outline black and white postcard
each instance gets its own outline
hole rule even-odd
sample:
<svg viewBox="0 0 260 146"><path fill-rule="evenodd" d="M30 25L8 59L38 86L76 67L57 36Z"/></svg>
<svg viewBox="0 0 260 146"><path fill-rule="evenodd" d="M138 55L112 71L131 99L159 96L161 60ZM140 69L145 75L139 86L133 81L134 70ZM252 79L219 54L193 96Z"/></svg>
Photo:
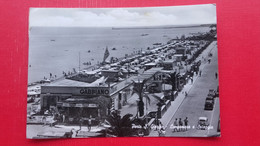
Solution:
<svg viewBox="0 0 260 146"><path fill-rule="evenodd" d="M27 120L27 139L69 138L112 137L219 137L220 135L219 85L216 8L216 4L206 4L204 5L195 5L160 7L126 8L31 8L29 15L29 50L28 73Z"/></svg>

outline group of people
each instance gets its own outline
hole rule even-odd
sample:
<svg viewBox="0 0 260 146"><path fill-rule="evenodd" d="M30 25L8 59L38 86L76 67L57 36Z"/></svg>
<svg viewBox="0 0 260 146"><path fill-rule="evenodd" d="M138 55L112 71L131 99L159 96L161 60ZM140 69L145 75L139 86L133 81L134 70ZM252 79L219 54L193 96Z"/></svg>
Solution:
<svg viewBox="0 0 260 146"><path fill-rule="evenodd" d="M171 132L182 132L187 131L190 127L188 124L189 120L188 122L188 117L186 117L183 121L180 117L179 120L177 117L175 120L172 127L170 127L174 130Z"/></svg>

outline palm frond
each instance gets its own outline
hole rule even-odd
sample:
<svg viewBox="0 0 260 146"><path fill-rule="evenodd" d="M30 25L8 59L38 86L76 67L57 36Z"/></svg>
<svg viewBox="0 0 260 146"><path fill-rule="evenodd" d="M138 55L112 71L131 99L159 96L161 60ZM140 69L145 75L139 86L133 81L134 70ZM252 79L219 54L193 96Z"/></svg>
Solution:
<svg viewBox="0 0 260 146"><path fill-rule="evenodd" d="M124 115L120 121L120 125L124 127L127 126L125 127L129 127L130 126L131 128L132 122L130 118L130 117L134 116L131 114L127 114L125 115Z"/></svg>
<svg viewBox="0 0 260 146"><path fill-rule="evenodd" d="M144 96L147 100L149 105L150 105L151 100L148 94L144 93L143 94L143 98Z"/></svg>

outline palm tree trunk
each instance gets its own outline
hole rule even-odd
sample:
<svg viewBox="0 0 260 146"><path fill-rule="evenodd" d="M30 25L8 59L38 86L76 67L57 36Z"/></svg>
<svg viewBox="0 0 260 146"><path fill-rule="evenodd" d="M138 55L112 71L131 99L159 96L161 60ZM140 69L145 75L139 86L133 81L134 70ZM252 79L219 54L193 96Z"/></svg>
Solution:
<svg viewBox="0 0 260 146"><path fill-rule="evenodd" d="M144 103L141 99L138 103L139 115L139 116L143 116L144 114Z"/></svg>

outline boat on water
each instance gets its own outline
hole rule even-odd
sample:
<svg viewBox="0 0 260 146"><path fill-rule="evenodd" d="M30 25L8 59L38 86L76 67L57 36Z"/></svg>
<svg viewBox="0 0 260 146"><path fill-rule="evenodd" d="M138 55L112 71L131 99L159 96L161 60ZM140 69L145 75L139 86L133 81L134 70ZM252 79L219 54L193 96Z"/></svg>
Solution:
<svg viewBox="0 0 260 146"><path fill-rule="evenodd" d="M116 50L116 48L112 48L112 50Z"/></svg>
<svg viewBox="0 0 260 146"><path fill-rule="evenodd" d="M148 34L141 34L141 36L146 36L150 34Z"/></svg>
<svg viewBox="0 0 260 146"><path fill-rule="evenodd" d="M54 39L49 40L53 42L56 40Z"/></svg>

